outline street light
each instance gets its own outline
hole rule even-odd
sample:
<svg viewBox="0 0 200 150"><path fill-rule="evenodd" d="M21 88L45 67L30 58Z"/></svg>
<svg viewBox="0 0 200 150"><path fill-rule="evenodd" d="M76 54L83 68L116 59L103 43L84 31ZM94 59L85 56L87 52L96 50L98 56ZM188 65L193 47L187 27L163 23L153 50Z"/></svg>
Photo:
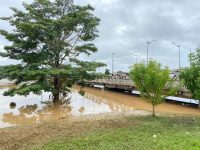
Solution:
<svg viewBox="0 0 200 150"><path fill-rule="evenodd" d="M172 42L172 44L179 48L179 70L181 68L180 55L180 51L181 45L179 43L179 45L174 42Z"/></svg>
<svg viewBox="0 0 200 150"><path fill-rule="evenodd" d="M149 61L149 45L156 41L157 40L154 40L150 42L148 40L147 43L147 65Z"/></svg>
<svg viewBox="0 0 200 150"><path fill-rule="evenodd" d="M137 63L138 54L133 55L136 57L136 65Z"/></svg>
<svg viewBox="0 0 200 150"><path fill-rule="evenodd" d="M189 59L190 63L190 67L192 63L192 61L191 63L192 59L192 50L190 49Z"/></svg>
<svg viewBox="0 0 200 150"><path fill-rule="evenodd" d="M136 61L136 65L138 61L138 55L140 54L132 52L130 54L134 56L135 56Z"/></svg>

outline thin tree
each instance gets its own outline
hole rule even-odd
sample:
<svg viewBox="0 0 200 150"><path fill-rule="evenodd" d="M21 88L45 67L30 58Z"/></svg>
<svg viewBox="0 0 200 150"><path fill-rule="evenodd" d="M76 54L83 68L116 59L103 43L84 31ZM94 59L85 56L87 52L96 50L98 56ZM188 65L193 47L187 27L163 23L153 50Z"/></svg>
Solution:
<svg viewBox="0 0 200 150"><path fill-rule="evenodd" d="M132 80L138 89L141 93L141 96L150 103L151 103L153 108L152 113L154 117L155 115L155 106L162 103L164 101L165 87L166 84L169 79L169 70L168 68L162 69L160 64L154 61L150 61L146 66L144 63L135 64L132 68L130 72L130 76Z"/></svg>
<svg viewBox="0 0 200 150"><path fill-rule="evenodd" d="M23 3L25 10L23 11L11 7L14 13L11 17L4 17L0 19L10 22L8 23L15 28L10 32L0 29L0 34L4 36L7 40L11 42L11 45L4 47L4 50L1 50L0 56L12 59L19 60L20 64L5 66L0 68L0 74L1 78L7 78L11 80L15 80L18 88L11 89L3 94L13 96L16 94L23 95L27 95L31 92L37 94L41 94L43 91L52 93L54 102L60 101L60 96L65 96L74 83L95 78L95 71L97 67L103 66L103 63L87 62L78 59L81 54L83 55L81 56L90 55L98 50L92 42L98 35L97 27L99 24L100 20L92 14L93 9L90 5L82 6L75 5L72 0L57 0L53 1L49 0L34 0L32 4Z"/></svg>

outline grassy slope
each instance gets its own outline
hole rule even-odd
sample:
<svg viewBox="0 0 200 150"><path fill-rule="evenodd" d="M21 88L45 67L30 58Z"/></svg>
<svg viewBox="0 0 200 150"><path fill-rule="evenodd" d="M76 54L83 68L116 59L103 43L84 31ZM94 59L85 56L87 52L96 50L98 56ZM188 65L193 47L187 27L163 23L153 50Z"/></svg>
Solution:
<svg viewBox="0 0 200 150"><path fill-rule="evenodd" d="M37 149L48 150L55 150L53 149L59 150L76 149L83 150L90 149L107 150L105 149L114 150L130 149L137 150L200 150L200 118L182 117L162 117L154 118L147 116L149 117L130 117L127 119L129 125L125 126L121 126L116 128L100 129L96 129L95 131L89 132L84 133L80 136L69 138L62 138L59 140L54 141L52 140L48 142L48 143ZM155 135L158 137L153 137Z"/></svg>

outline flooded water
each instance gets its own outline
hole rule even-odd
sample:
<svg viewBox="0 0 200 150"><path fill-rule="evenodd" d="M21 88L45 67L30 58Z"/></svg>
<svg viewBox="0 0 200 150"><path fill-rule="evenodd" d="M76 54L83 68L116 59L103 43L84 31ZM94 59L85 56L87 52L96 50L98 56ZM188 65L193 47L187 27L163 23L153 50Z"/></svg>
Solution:
<svg viewBox="0 0 200 150"><path fill-rule="evenodd" d="M8 86L0 86L0 128L8 127L15 125L28 125L42 122L46 121L50 121L69 117L74 116L105 113L108 112L125 112L137 110L152 111L152 106L144 101L142 98L134 96L129 94L110 91L106 91L102 89L92 88L85 88L86 93L84 97L79 94L78 87L74 88L70 96L71 98L67 101L66 101L59 105L53 105L50 103L42 103L47 101L49 97L49 93L44 93L40 96L32 94L26 97L21 96L7 97L3 96L2 94L5 90L9 88ZM160 113L172 113L187 114L200 115L200 109L179 105L164 103L156 108L156 111ZM14 108L10 108L10 102L15 102L17 106Z"/></svg>

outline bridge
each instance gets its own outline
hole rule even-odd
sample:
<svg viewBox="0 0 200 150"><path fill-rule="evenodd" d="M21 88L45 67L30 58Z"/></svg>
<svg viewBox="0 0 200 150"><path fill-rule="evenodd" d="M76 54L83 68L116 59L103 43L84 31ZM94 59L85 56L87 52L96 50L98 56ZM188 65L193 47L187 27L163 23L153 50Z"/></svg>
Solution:
<svg viewBox="0 0 200 150"><path fill-rule="evenodd" d="M134 90L136 90L136 86L135 85L132 81L133 80L127 79L115 79L110 78L106 79L97 79L89 83L92 83L92 85L100 85L104 86L105 89L119 89L130 92L130 93Z"/></svg>
<svg viewBox="0 0 200 150"><path fill-rule="evenodd" d="M140 95L140 93L141 92L137 91L137 88L132 80L128 79L119 79L109 78L105 78L103 79L97 79L91 82L90 81L90 85L94 86L95 85L99 85L104 86L104 89L118 89L122 90L127 91L130 93L137 94L135 95ZM189 97L191 95L189 91L184 87L180 87L179 90L177 94L179 97L170 96L166 97L166 100L169 101L181 103L191 104L193 105L197 105L200 103L197 100L185 98L183 97ZM179 82L178 80L173 82L173 86L175 86L179 84Z"/></svg>
<svg viewBox="0 0 200 150"><path fill-rule="evenodd" d="M90 82L89 84L93 86L95 85L99 85L104 86L105 89L118 89L130 92L131 93L133 92L131 91L137 90L137 88L133 81L129 78L129 74L120 71L116 73L101 79L97 79ZM177 95L184 96L188 97L186 96L190 95L189 89L188 91L187 88L183 86L180 86L179 79L177 73L174 77L174 70L172 74L171 72L172 78L171 76L169 77L173 79L173 83L168 82L166 85L166 91L170 86L177 87L178 87Z"/></svg>
<svg viewBox="0 0 200 150"><path fill-rule="evenodd" d="M129 79L119 79L106 78L102 79L97 79L90 82L90 84L95 85L101 85L105 87L103 88L110 89L119 89L133 93L132 92L133 90L137 90L137 88L133 81ZM180 87L178 92L183 93L189 93L189 91L183 86L184 87ZM179 85L179 81L173 81L173 85L171 86L174 86ZM168 85L167 83L166 88L167 90Z"/></svg>

